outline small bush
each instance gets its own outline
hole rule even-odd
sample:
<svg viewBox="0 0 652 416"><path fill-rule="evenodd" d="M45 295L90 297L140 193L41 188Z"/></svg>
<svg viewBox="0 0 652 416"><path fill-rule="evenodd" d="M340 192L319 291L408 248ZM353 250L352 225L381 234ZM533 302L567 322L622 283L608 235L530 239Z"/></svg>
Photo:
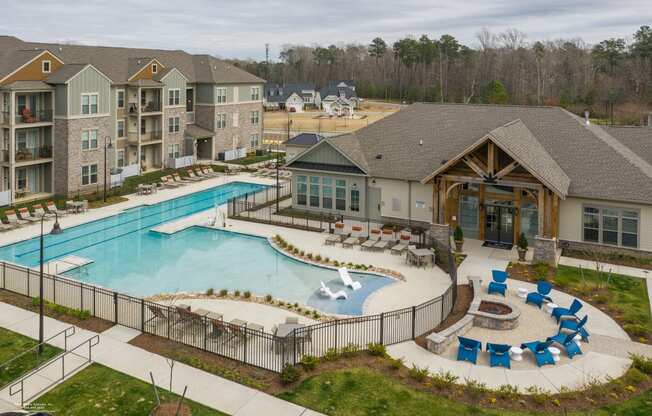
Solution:
<svg viewBox="0 0 652 416"><path fill-rule="evenodd" d="M243 295L245 299L246 298L247 299L251 297L251 292L249 291L245 291Z"/></svg>
<svg viewBox="0 0 652 416"><path fill-rule="evenodd" d="M297 368L289 364L285 364L280 375L282 384L287 385L294 383L299 380L299 372Z"/></svg>
<svg viewBox="0 0 652 416"><path fill-rule="evenodd" d="M301 358L300 362L302 366L306 371L310 371L314 370L319 362L319 358L309 355L305 355Z"/></svg>
<svg viewBox="0 0 652 416"><path fill-rule="evenodd" d="M313 255L312 253L308 253L306 256L307 258L311 260L313 259Z"/></svg>
<svg viewBox="0 0 652 416"><path fill-rule="evenodd" d="M208 288L210 289L207 289L205 294L208 296L212 296L214 293L214 289L212 288Z"/></svg>
<svg viewBox="0 0 652 416"><path fill-rule="evenodd" d="M292 251L293 254L295 255L299 255L299 250L296 248L295 247Z"/></svg>
<svg viewBox="0 0 652 416"><path fill-rule="evenodd" d="M549 402L551 396L549 392L537 386L530 386L526 388L526 392L530 395L532 399L536 404L541 406Z"/></svg>
<svg viewBox="0 0 652 416"><path fill-rule="evenodd" d="M386 348L383 344L373 343L369 343L367 347L368 351L370 355L375 356L383 357L387 354L386 349Z"/></svg>
<svg viewBox="0 0 652 416"><path fill-rule="evenodd" d="M272 295L269 294L265 296L265 301L269 303L270 302L272 301Z"/></svg>
<svg viewBox="0 0 652 416"><path fill-rule="evenodd" d="M301 250L300 249L299 254L301 257L305 256L305 251Z"/></svg>
<svg viewBox="0 0 652 416"><path fill-rule="evenodd" d="M527 238L524 233L521 233L518 239L517 245L520 249L525 250L529 249L528 248L528 242Z"/></svg>
<svg viewBox="0 0 652 416"><path fill-rule="evenodd" d="M426 367L421 368L413 364L413 365L408 371L408 373L409 377L417 381L422 382L426 379L429 373L429 369Z"/></svg>
<svg viewBox="0 0 652 416"><path fill-rule="evenodd" d="M219 295L222 297L224 297L228 295L228 290L226 289L222 289L221 291L220 289Z"/></svg>
<svg viewBox="0 0 652 416"><path fill-rule="evenodd" d="M502 385L500 385L498 389L496 391L498 396L503 399L510 400L514 400L519 396L518 387L519 386L517 386L506 384Z"/></svg>
<svg viewBox="0 0 652 416"><path fill-rule="evenodd" d="M631 385L637 385L642 383L646 381L648 377L644 372L637 368L631 367L624 377L624 383Z"/></svg>
<svg viewBox="0 0 652 416"><path fill-rule="evenodd" d="M339 267L340 266L340 262L336 260L333 262L333 264L335 267Z"/></svg>
<svg viewBox="0 0 652 416"><path fill-rule="evenodd" d="M485 383L478 382L477 380L471 379L466 379L466 387L467 393L471 396L472 400L476 401L480 399L482 395L488 392L488 390Z"/></svg>
<svg viewBox="0 0 652 416"><path fill-rule="evenodd" d="M648 375L652 375L652 359L641 355L635 354L630 354L630 358L632 359L632 367L639 370L643 373Z"/></svg>
<svg viewBox="0 0 652 416"><path fill-rule="evenodd" d="M318 319L320 318L320 314L316 311L313 311L313 317L314 319Z"/></svg>
<svg viewBox="0 0 652 416"><path fill-rule="evenodd" d="M349 343L349 344L341 349L341 355L345 357L351 357L357 353L360 349L358 345L351 343Z"/></svg>
<svg viewBox="0 0 652 416"><path fill-rule="evenodd" d="M547 263L537 263L534 267L534 271L535 275L538 280L547 280L548 276L549 266Z"/></svg>
<svg viewBox="0 0 652 416"><path fill-rule="evenodd" d="M236 297L240 297L241 293L239 290L235 290L234 292L234 296Z"/></svg>
<svg viewBox="0 0 652 416"><path fill-rule="evenodd" d="M334 361L339 358L339 354L336 348L329 348L325 353L323 357L324 361Z"/></svg>
<svg viewBox="0 0 652 416"><path fill-rule="evenodd" d="M389 358L390 369L391 368L395 370L399 370L404 364L404 359L402 358Z"/></svg>
<svg viewBox="0 0 652 416"><path fill-rule="evenodd" d="M330 261L329 257L325 257L324 260L325 263L330 263Z"/></svg>
<svg viewBox="0 0 652 416"><path fill-rule="evenodd" d="M320 256L319 254L315 256L315 261L320 262L321 262L322 259L321 254Z"/></svg>
<svg viewBox="0 0 652 416"><path fill-rule="evenodd" d="M623 329L629 334L638 337L643 337L649 334L647 329L644 325L638 324L624 324Z"/></svg>
<svg viewBox="0 0 652 416"><path fill-rule="evenodd" d="M453 386L457 381L459 377L448 371L442 372L438 372L438 373L431 375L432 379L432 383L435 387L440 388L449 388Z"/></svg>

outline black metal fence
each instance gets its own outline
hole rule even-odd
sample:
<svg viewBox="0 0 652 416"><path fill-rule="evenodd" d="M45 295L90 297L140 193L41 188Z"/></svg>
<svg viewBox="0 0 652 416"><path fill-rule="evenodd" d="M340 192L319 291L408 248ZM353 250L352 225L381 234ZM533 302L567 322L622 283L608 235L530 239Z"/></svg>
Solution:
<svg viewBox="0 0 652 416"><path fill-rule="evenodd" d="M456 287L455 283L442 295L419 305L379 314L341 319L300 328L283 337L199 315L173 305L166 305L127 295L60 276L44 274L44 300L74 309L89 311L90 315L150 334L170 339L244 363L276 372L280 372L285 364L298 363L303 355L322 356L329 350L338 350L353 344L363 349L370 343L394 344L413 339L435 328L446 318L452 309L455 297ZM37 297L39 293L39 273L29 268L11 263L1 261L0 280L3 289L31 297Z"/></svg>

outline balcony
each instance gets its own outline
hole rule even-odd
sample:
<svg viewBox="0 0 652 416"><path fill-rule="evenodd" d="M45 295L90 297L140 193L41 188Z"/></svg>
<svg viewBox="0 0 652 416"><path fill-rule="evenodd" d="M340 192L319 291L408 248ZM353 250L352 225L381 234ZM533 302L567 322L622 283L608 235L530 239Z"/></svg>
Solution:
<svg viewBox="0 0 652 416"><path fill-rule="evenodd" d="M130 103L128 109L129 115L134 115L134 116L139 114L144 115L151 113L157 113L162 111L162 107L160 102L151 101L144 105L139 105L135 103Z"/></svg>
<svg viewBox="0 0 652 416"><path fill-rule="evenodd" d="M15 115L15 124L17 125L39 123L48 122L52 122L53 113L52 110L43 110L31 111L30 109L24 108L21 113Z"/></svg>
<svg viewBox="0 0 652 416"><path fill-rule="evenodd" d="M0 113L0 125L6 125L10 124L10 112L8 111L3 111L1 112Z"/></svg>
<svg viewBox="0 0 652 416"><path fill-rule="evenodd" d="M157 131L147 132L140 135L140 144L146 144L150 142L153 142L162 140L162 131ZM138 133L132 132L128 132L127 138L128 144L133 145L138 145Z"/></svg>
<svg viewBox="0 0 652 416"><path fill-rule="evenodd" d="M15 155L15 161L18 163L22 162L26 162L43 159L47 159L52 158L52 146L38 146L40 147L29 148L25 148L17 149Z"/></svg>

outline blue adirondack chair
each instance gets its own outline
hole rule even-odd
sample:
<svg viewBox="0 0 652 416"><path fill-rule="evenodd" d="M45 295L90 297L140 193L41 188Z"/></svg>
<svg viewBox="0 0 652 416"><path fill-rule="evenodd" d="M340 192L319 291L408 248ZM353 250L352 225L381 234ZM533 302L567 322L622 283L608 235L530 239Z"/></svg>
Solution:
<svg viewBox="0 0 652 416"><path fill-rule="evenodd" d="M552 341L540 342L542 341L532 341L534 342L525 343L521 344L521 348L530 350L533 354L535 358L536 362L539 367L548 364L554 365L555 363L552 355L548 349L552 345Z"/></svg>
<svg viewBox="0 0 652 416"><path fill-rule="evenodd" d="M562 329L567 330L574 332L579 332L579 333L584 341L588 342L589 334L585 327L588 320L588 315L585 315L579 322L571 320L566 320L562 321L559 327L559 333Z"/></svg>
<svg viewBox="0 0 652 416"><path fill-rule="evenodd" d="M498 366L502 366L510 369L510 360L509 351L512 346L504 344L500 344L486 343L486 349L490 355L490 367Z"/></svg>
<svg viewBox="0 0 652 416"><path fill-rule="evenodd" d="M476 365L478 351L481 351L481 342L471 339L463 337L458 337L459 343L457 359L459 361L468 361Z"/></svg>
<svg viewBox="0 0 652 416"><path fill-rule="evenodd" d="M562 317L570 316L579 319L576 314L583 307L582 303L578 300L574 299L569 308L557 307L553 309L551 316L555 318L558 324Z"/></svg>
<svg viewBox="0 0 652 416"><path fill-rule="evenodd" d="M546 341L551 341L560 345L564 347L569 358L572 359L575 355L582 354L580 347L575 343L574 338L579 332L574 332L569 334L565 334L560 331L558 334L552 337L548 337Z"/></svg>
<svg viewBox="0 0 652 416"><path fill-rule="evenodd" d="M507 287L506 282L508 275L506 271L496 270L492 270L492 278L494 280L490 282L488 286L488 294L495 293L499 293L505 296L505 292Z"/></svg>
<svg viewBox="0 0 652 416"><path fill-rule="evenodd" d="M541 308L543 302L547 301L551 302L552 300L548 295L552 289L552 285L546 281L540 280L537 284L537 292L532 292L527 295L526 300L526 304L531 302Z"/></svg>

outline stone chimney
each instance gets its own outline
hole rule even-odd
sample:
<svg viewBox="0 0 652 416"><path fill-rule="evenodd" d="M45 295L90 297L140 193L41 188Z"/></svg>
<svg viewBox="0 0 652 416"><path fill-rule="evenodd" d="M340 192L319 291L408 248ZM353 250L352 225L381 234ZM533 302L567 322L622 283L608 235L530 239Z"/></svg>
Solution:
<svg viewBox="0 0 652 416"><path fill-rule="evenodd" d="M590 125L590 120L589 118L590 114L589 110L585 110L584 113L585 125Z"/></svg>

